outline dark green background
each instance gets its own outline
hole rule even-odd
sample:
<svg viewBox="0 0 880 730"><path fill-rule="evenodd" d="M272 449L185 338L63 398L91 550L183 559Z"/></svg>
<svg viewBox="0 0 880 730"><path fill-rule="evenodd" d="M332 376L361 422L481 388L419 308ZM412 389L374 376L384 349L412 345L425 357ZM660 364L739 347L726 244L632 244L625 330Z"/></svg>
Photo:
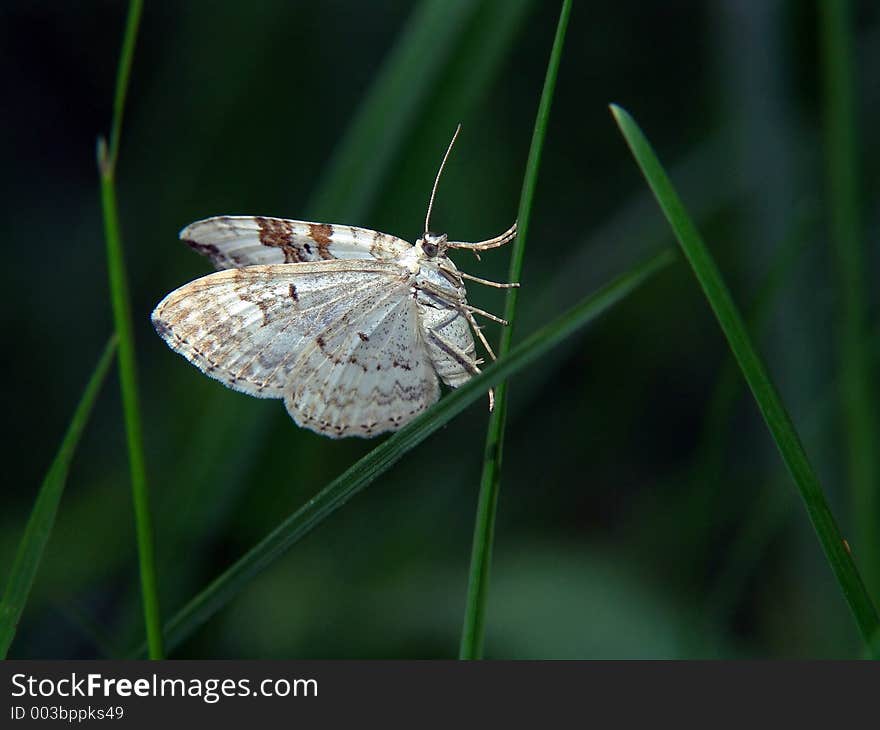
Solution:
<svg viewBox="0 0 880 730"><path fill-rule="evenodd" d="M222 388L169 351L149 326L149 311L168 291L210 270L208 263L177 242L180 227L213 214L264 214L368 226L412 240L419 235L435 169L457 121L464 128L439 191L432 226L462 241L498 234L512 221L559 5L537 0L459 0L460 18L450 41L424 44L424 54L442 54L437 77L419 80L423 100L404 126L393 103L385 108L391 162L378 180L348 182L356 197L319 212L310 202L348 126L418 5L412 2L147 2L134 64L120 155L118 193L133 305L163 615L169 615L372 444L356 440L335 442L296 428L278 402L258 401ZM846 657L861 652L855 626L755 406L729 368L727 348L688 269L679 261L594 325L514 380L489 604L486 654L491 657ZM672 239L606 108L611 100L631 110L653 142L716 255L739 305L758 314L753 331L847 535L851 522L840 418L834 334L839 301L828 237L818 17L813 2L624 2L575 2L550 123L526 255L517 339ZM111 327L94 150L97 134L107 133L126 3L21 2L5 2L0 13L0 59L6 83L0 133L6 210L0 221L6 256L3 377L8 431L0 514L0 582L4 579L39 484ZM457 653L487 413L482 401L422 445L288 553L172 656L217 658L452 657ZM116 375L109 380L73 465L57 524L10 657L80 658L122 654L142 638L131 494ZM857 97L870 297L877 304L880 167L880 8L856 2ZM504 279L508 253L455 257L470 273ZM468 294L476 305L500 312L501 295L474 285ZM510 36L488 69L472 62L502 32Z"/></svg>

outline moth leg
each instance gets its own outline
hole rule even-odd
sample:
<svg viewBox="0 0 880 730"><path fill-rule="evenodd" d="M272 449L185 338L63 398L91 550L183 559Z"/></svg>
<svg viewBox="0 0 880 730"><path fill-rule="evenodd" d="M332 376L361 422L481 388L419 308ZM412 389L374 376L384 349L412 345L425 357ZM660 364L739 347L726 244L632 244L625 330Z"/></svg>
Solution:
<svg viewBox="0 0 880 730"><path fill-rule="evenodd" d="M445 338L433 329L427 330L430 338L448 354L473 375L479 375L481 371L468 357L466 353ZM495 403L494 390L490 388L488 393L489 401L489 411L491 412L494 408Z"/></svg>
<svg viewBox="0 0 880 730"><path fill-rule="evenodd" d="M462 278L496 288L506 289L511 288L519 288L520 284L518 282L510 283L502 283L496 282L472 275L471 275L459 270L453 271L449 269L441 267L441 270L450 274L458 276Z"/></svg>
<svg viewBox="0 0 880 730"><path fill-rule="evenodd" d="M439 301L452 306L463 313L465 311L478 314L498 323L504 325L508 325L507 321L482 309L470 305L462 298L451 299L447 293L427 283L419 285L419 289L433 296Z"/></svg>
<svg viewBox="0 0 880 730"><path fill-rule="evenodd" d="M506 231L498 236L484 241L471 243L469 242L448 242L447 245L451 248L469 249L475 252L502 246L511 241L517 235L517 222L513 222L515 223Z"/></svg>
<svg viewBox="0 0 880 730"><path fill-rule="evenodd" d="M466 303L462 303L462 307L470 313L478 314L502 325L507 326L509 323L505 320L484 310L472 306Z"/></svg>
<svg viewBox="0 0 880 730"><path fill-rule="evenodd" d="M482 332L482 328L476 321L472 313L466 309L462 309L462 313L475 332L492 360L496 360L497 358L492 348L485 337Z"/></svg>

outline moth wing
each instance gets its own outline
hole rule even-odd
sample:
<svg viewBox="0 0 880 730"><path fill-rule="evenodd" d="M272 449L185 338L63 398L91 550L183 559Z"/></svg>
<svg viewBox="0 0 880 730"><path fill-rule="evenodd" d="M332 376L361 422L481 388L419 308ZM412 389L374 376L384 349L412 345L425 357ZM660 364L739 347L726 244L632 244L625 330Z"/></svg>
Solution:
<svg viewBox="0 0 880 730"><path fill-rule="evenodd" d="M259 216L218 216L195 222L182 229L179 236L190 248L209 257L217 269L240 268L246 266L309 262L339 259L361 259L392 260L412 247L409 243L391 235L368 229L342 225L317 223Z"/></svg>
<svg viewBox="0 0 880 730"><path fill-rule="evenodd" d="M329 330L299 357L285 395L285 405L297 424L332 437L354 436L367 437L399 429L436 401L439 396L438 380L420 333L417 307L407 287L403 292L390 292L376 300L369 314L348 312L349 320Z"/></svg>
<svg viewBox="0 0 880 730"><path fill-rule="evenodd" d="M408 296L407 273L395 265L373 261L337 262L258 266L220 271L197 279L173 291L159 303L152 314L152 322L157 332L169 346L211 377L238 391L265 398L282 398L289 383L301 376L294 369L303 354L312 352L323 337L333 336L342 322L355 322L359 316L369 321L383 311L383 302Z"/></svg>

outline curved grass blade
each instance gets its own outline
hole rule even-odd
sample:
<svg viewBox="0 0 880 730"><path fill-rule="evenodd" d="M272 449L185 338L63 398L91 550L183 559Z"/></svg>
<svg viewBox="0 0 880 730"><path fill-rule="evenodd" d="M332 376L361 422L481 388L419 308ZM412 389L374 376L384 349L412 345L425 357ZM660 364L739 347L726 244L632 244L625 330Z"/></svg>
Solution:
<svg viewBox="0 0 880 730"><path fill-rule="evenodd" d="M729 620L740 603L748 582L770 545L774 536L791 520L790 508L794 495L782 490L782 485L789 477L783 472L773 478L767 486L736 534L723 564L717 570L714 586L708 597L706 613L718 621ZM818 431L819 424L828 422L835 400L834 393L839 390L839 376L836 376L815 400L812 412L805 414L803 433ZM874 366L880 363L880 328L878 328L864 345Z"/></svg>
<svg viewBox="0 0 880 730"><path fill-rule="evenodd" d="M709 556L708 546L716 539L718 523L727 508L721 504L725 461L725 447L734 407L742 395L745 384L741 379L736 359L731 355L725 359L719 372L704 415L701 431L688 480L694 485L689 502L683 512L701 517L684 521L682 541L699 554ZM809 244L816 241L810 233L816 229L817 219L813 206L805 201L791 223L791 229L775 249L752 301L745 312L747 329L759 341L769 325L779 293L793 276L795 264ZM703 570L709 570L707 563L699 562Z"/></svg>
<svg viewBox="0 0 880 730"><path fill-rule="evenodd" d="M464 620L459 655L463 659L476 659L482 657L486 605L496 511L499 489L507 405L507 382L502 380L497 387L495 408L490 414L475 524ZM563 1L538 110L526 167L518 212L518 234L513 244L508 281L516 282L520 280L538 171L567 28L572 4L571 0ZM503 318L510 324L501 333L498 356L503 359L510 349L516 310L518 289L512 287L507 293Z"/></svg>
<svg viewBox="0 0 880 730"><path fill-rule="evenodd" d="M439 108L448 110L456 119L463 121L473 107L485 98L486 91L496 77L503 62L510 56L516 40L536 0L482 0L476 12L471 14L469 21L432 94L429 105L424 109L418 123L419 135L431 139L431 130L435 131L438 137L446 138L449 132L449 120L445 115L437 114L435 110ZM429 148L426 152L426 160L433 159L435 152Z"/></svg>
<svg viewBox="0 0 880 730"><path fill-rule="evenodd" d="M437 148L447 143L456 123L462 123L467 137L475 109L482 104L502 69L506 68L536 0L482 0L461 31L449 60L413 122L406 143L406 168L410 171L435 169ZM429 191L414 192L412 173L387 175L381 196L375 199L374 211L383 217L400 208L403 201L409 201L406 206L422 207L422 196ZM399 153L394 155L394 166L402 164ZM438 208L438 223L444 216ZM558 307L549 310L554 313L562 310Z"/></svg>
<svg viewBox="0 0 880 730"><path fill-rule="evenodd" d="M118 69L109 147L102 138L98 144L98 159L110 289L115 328L119 341L118 363L132 484L144 614L151 658L162 658L163 653L150 512L143 444L131 311L115 188L115 176L124 106L142 8L142 0L131 0Z"/></svg>
<svg viewBox="0 0 880 730"><path fill-rule="evenodd" d="M380 191L382 178L389 168L403 138L421 109L439 75L455 49L455 41L478 6L477 0L423 0L405 27L335 152L308 207L313 220L356 220L364 215Z"/></svg>
<svg viewBox="0 0 880 730"><path fill-rule="evenodd" d="M741 381L738 377L736 360L728 356L722 367L709 403L695 462L698 482L716 478L722 469L722 436L731 418L731 413L740 390ZM817 220L804 209L792 226L792 231L781 244L769 263L768 270L760 284L753 301L746 311L747 329L753 333L759 333L766 329L774 309L773 304L779 292L792 272L793 265L803 252L809 239L809 231L813 230Z"/></svg>
<svg viewBox="0 0 880 730"><path fill-rule="evenodd" d="M84 429L87 424L98 394L110 367L116 347L116 337L112 336L108 342L90 378L57 453L42 483L14 560L0 607L0 659L4 659L16 633L16 629L32 586L53 527L58 506L65 487L70 464Z"/></svg>
<svg viewBox="0 0 880 730"><path fill-rule="evenodd" d="M714 261L647 140L632 117L620 107L611 104L611 110L619 127L670 225L718 321L784 461L801 495L818 538L866 643L871 646L880 634L880 620L855 565L848 545L841 535L827 502L820 483L808 459L795 428L765 367L753 345L731 296Z"/></svg>
<svg viewBox="0 0 880 730"><path fill-rule="evenodd" d="M866 346L869 310L865 284L865 253L862 241L862 216L859 185L859 170L856 114L853 24L851 3L844 0L820 2L820 33L822 41L825 88L827 182L830 210L831 236L836 265L839 306L836 319L838 369L841 375L840 393L848 474L852 496L851 511L854 528L854 545L859 552L866 581L876 596L880 589L880 486L880 430L876 415L877 400L872 381L872 366Z"/></svg>
<svg viewBox="0 0 880 730"><path fill-rule="evenodd" d="M175 647L233 598L252 580L281 556L294 544L348 500L386 471L407 453L475 401L484 397L487 389L529 364L616 304L674 259L672 252L666 250L622 275L526 339L506 356L487 367L483 373L447 395L433 407L382 443L357 462L289 517L185 606L166 626L165 636L169 647Z"/></svg>

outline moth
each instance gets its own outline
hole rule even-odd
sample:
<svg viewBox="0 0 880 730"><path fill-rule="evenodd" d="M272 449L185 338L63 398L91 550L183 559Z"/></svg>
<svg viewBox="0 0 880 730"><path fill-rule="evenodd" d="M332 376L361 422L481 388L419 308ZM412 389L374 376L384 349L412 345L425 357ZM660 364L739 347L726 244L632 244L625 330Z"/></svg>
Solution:
<svg viewBox="0 0 880 730"><path fill-rule="evenodd" d="M179 232L184 244L209 258L219 271L196 279L171 292L156 306L151 318L156 331L170 347L209 376L238 391L257 397L281 399L296 424L331 437L371 437L400 428L439 399L439 380L455 389L480 372L473 333L493 360L495 356L474 315L505 324L505 320L468 304L465 280L500 288L519 286L489 281L460 271L447 255L451 248L478 252L504 245L516 237L516 223L497 237L475 243L451 241L447 235L430 231L430 218L439 179L460 130L459 125L444 155L431 192L423 234L413 245L395 236L365 228L258 216L217 216L194 222Z"/></svg>

